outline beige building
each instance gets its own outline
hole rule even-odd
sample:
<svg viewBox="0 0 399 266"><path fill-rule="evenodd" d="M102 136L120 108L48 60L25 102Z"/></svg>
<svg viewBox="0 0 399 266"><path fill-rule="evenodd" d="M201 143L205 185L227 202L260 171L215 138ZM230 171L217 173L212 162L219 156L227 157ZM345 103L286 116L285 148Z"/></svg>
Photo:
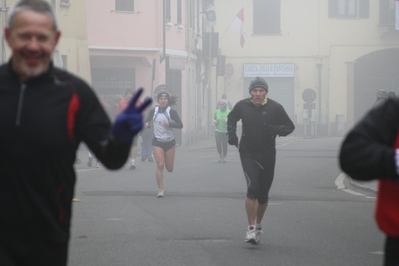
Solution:
<svg viewBox="0 0 399 266"><path fill-rule="evenodd" d="M295 134L309 136L342 135L374 104L376 92L380 89L399 93L399 78L397 74L399 67L399 32L394 28L395 17L394 0L308 0L304 1L290 0L218 0L214 2L217 18L217 23L214 28L215 32L219 32L219 45L222 54L226 56L225 63L225 76L216 78L214 73L212 90L218 90L213 94L218 95L225 93L230 101L235 102L245 97L249 97L248 86L251 79L256 76L263 76L269 84L269 97L281 103L297 127ZM229 26L242 8L244 13L245 44L241 47L239 34Z"/></svg>

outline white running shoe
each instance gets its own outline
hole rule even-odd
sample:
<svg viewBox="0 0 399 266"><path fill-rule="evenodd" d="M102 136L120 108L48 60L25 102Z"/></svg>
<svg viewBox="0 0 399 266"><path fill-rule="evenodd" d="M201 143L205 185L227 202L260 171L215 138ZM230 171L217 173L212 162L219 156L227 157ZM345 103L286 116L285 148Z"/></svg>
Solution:
<svg viewBox="0 0 399 266"><path fill-rule="evenodd" d="M255 229L255 240L256 244L259 244L261 239L261 233L262 233L264 232L260 229Z"/></svg>
<svg viewBox="0 0 399 266"><path fill-rule="evenodd" d="M250 230L248 230L246 234L245 241L246 243L257 244L258 242L256 240L257 237L256 230L254 229ZM259 239L260 241L260 238Z"/></svg>
<svg viewBox="0 0 399 266"><path fill-rule="evenodd" d="M157 196L157 198L163 198L164 196L164 191L160 189L159 190Z"/></svg>
<svg viewBox="0 0 399 266"><path fill-rule="evenodd" d="M136 167L135 162L131 161L130 166L131 171L132 170L136 169Z"/></svg>

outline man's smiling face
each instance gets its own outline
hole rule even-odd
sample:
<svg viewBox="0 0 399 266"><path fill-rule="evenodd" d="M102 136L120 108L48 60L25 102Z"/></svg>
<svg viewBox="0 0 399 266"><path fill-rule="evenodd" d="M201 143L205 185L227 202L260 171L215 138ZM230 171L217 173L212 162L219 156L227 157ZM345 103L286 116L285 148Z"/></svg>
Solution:
<svg viewBox="0 0 399 266"><path fill-rule="evenodd" d="M15 15L14 22L11 26L11 28L5 28L5 35L8 44L12 50L12 64L14 71L16 71L24 81L28 80L29 78L38 76L48 70L52 54L58 42L60 36L60 32L54 30L54 23L51 17L47 15L28 10L24 10L19 12Z"/></svg>

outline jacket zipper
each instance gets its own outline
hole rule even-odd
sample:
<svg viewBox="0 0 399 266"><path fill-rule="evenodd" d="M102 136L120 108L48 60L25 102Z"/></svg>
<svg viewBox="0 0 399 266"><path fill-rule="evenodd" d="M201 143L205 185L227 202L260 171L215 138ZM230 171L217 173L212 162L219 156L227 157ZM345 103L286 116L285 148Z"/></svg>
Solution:
<svg viewBox="0 0 399 266"><path fill-rule="evenodd" d="M16 123L16 127L19 127L21 123L22 110L23 108L24 94L26 89L26 85L24 82L21 86L20 94L19 97L17 113Z"/></svg>

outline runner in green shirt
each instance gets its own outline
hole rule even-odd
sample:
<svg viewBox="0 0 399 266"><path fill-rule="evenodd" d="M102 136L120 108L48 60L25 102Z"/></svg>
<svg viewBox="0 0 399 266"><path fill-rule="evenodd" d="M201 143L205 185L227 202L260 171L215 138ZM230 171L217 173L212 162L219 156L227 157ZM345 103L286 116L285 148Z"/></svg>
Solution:
<svg viewBox="0 0 399 266"><path fill-rule="evenodd" d="M219 156L219 158L218 162L222 162L224 163L226 162L225 158L226 158L228 146L227 125L227 118L230 111L227 107L227 101L223 100L222 99L219 103L219 105L220 109L217 109L214 114L214 120L213 120L215 127L215 135L216 145Z"/></svg>

